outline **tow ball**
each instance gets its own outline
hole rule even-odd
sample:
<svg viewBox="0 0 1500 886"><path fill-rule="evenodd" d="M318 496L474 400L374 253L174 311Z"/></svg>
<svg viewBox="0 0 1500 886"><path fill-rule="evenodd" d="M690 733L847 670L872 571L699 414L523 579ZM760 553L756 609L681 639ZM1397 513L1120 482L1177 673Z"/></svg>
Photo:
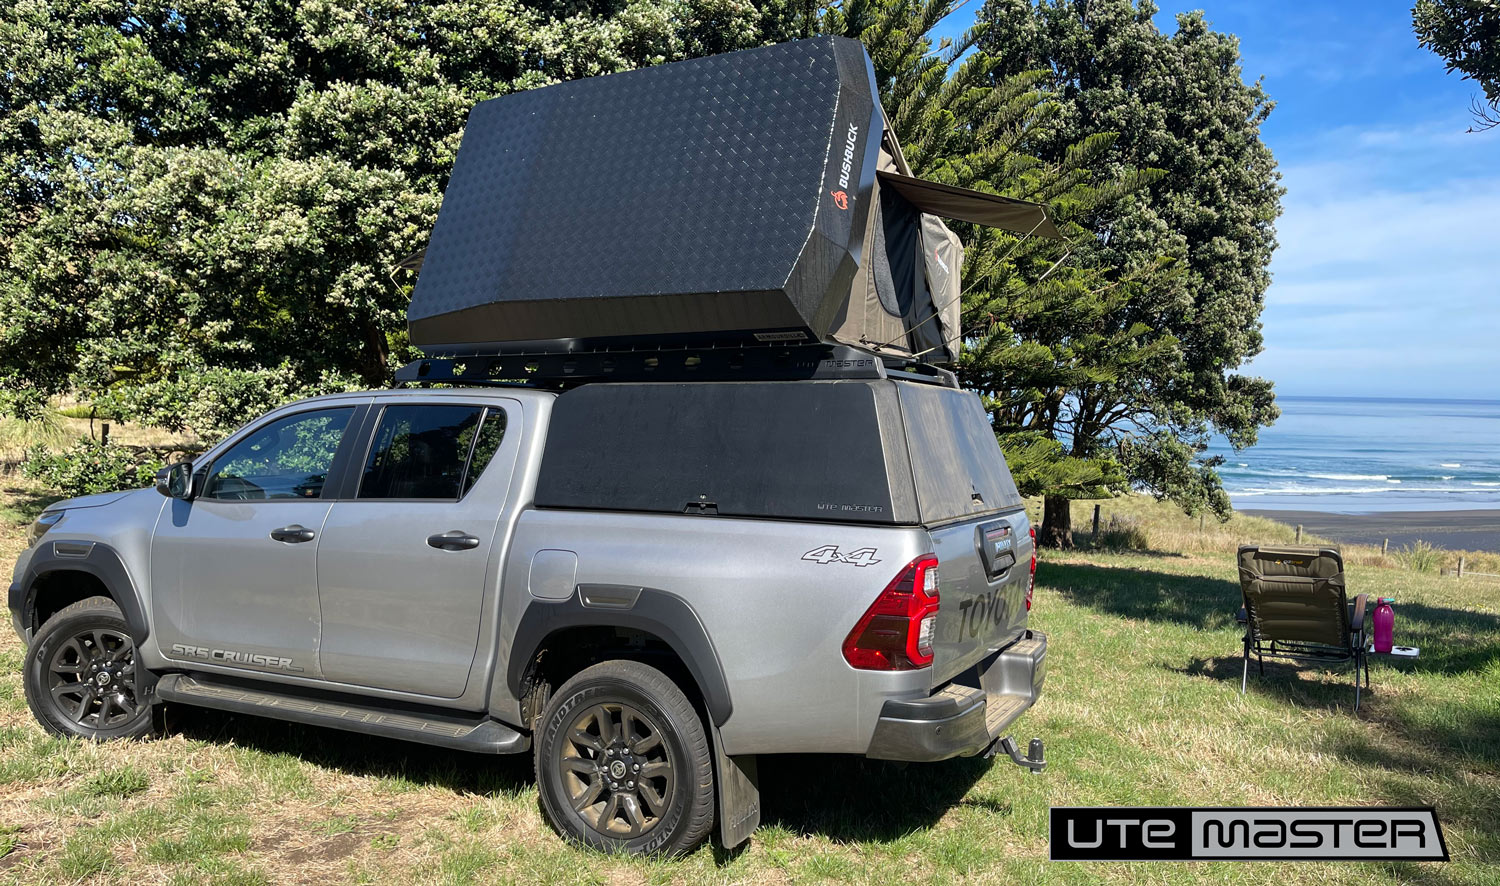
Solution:
<svg viewBox="0 0 1500 886"><path fill-rule="evenodd" d="M1040 738L1032 738L1029 743L1028 753L1023 756L1013 738L1008 735L998 740L991 750L991 757L998 750L1003 750L1015 764L1027 768L1034 775L1040 774L1046 767L1043 742Z"/></svg>

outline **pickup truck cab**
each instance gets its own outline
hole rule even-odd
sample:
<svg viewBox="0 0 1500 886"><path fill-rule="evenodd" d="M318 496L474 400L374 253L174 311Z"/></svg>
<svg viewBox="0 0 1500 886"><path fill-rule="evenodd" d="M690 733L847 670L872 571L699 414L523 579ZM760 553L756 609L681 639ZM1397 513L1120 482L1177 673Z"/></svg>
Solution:
<svg viewBox="0 0 1500 886"><path fill-rule="evenodd" d="M1046 637L1026 627L1035 566L1033 534L977 396L948 385L882 378L872 380L585 384L560 393L526 386L401 389L313 398L272 410L147 489L61 501L41 515L9 585L9 610L25 642L25 695L40 724L55 734L107 739L148 734L159 702L198 705L485 753L534 753L543 811L564 837L604 850L659 854L688 852L717 827L725 846L743 842L758 823L757 755L830 752L920 763L994 752L1005 729L1035 701L1045 680ZM1028 758L1005 742L1012 758L1040 769L1039 741Z"/></svg>

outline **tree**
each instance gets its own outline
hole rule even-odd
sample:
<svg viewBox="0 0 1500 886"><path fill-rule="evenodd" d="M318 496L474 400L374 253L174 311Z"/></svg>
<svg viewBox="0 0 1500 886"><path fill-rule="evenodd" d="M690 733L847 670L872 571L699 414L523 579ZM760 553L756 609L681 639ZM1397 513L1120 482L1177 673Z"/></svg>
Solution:
<svg viewBox="0 0 1500 886"><path fill-rule="evenodd" d="M403 323L410 285L391 276L396 262L425 244L469 108L479 100L518 89L785 39L797 28L798 14L785 2L647 0L573 3L458 0L431 3L241 0L31 2L0 10L0 47L11 69L0 81L0 412L33 415L50 396L73 391L131 419L216 436L273 403L311 392L386 383L392 365L409 356Z"/></svg>
<svg viewBox="0 0 1500 886"><path fill-rule="evenodd" d="M1073 239L1074 262L1099 276L1081 298L1045 298L1013 314L992 351L978 354L972 375L993 392L997 429L1020 451L1021 484L1046 496L1043 541L1064 547L1071 544L1069 500L1135 486L1176 501L1191 513L1206 507L1223 516L1230 508L1211 460L1200 456L1212 432L1223 433L1235 448L1253 444L1257 430L1277 416L1270 382L1235 371L1262 348L1260 321L1281 191L1271 152L1259 139L1259 127L1273 107L1259 84L1242 81L1236 39L1210 30L1198 13L1180 15L1171 37L1156 30L1151 0L989 0L979 17L986 30L979 46L996 60L998 77L1040 67L1056 95L1056 125L1039 132L1032 148L1046 163L1065 164L1088 139L1116 132L1107 149L1088 161L1089 184L1115 181L1124 167L1155 171L1152 182L1076 209L1071 217L1092 235Z"/></svg>
<svg viewBox="0 0 1500 886"><path fill-rule="evenodd" d="M1479 130L1500 125L1500 4L1493 0L1418 0L1412 9L1413 25L1420 44L1445 60L1447 72L1460 71L1465 79L1475 80L1484 92L1484 101L1475 98L1472 109Z"/></svg>

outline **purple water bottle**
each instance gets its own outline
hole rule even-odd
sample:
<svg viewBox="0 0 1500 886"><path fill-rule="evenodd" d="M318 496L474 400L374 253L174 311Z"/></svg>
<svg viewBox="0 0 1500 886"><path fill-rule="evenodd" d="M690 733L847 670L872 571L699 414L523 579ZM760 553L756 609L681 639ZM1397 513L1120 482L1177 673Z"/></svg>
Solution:
<svg viewBox="0 0 1500 886"><path fill-rule="evenodd" d="M1390 653L1393 645L1394 611L1391 605L1394 602L1392 598L1379 598L1378 603L1372 617L1374 632L1373 650L1378 653Z"/></svg>

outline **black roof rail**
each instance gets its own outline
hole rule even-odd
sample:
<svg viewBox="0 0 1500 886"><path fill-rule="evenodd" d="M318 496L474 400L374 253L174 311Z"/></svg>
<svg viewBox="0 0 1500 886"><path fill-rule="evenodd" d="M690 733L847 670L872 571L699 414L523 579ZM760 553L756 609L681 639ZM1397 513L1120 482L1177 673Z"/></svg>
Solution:
<svg viewBox="0 0 1500 886"><path fill-rule="evenodd" d="M892 378L958 388L956 377L950 371L931 365L880 356L842 344L787 346L683 348L546 353L447 355L414 360L395 372L395 386L412 383L490 386L522 386L563 391L583 384L609 382L774 381Z"/></svg>

